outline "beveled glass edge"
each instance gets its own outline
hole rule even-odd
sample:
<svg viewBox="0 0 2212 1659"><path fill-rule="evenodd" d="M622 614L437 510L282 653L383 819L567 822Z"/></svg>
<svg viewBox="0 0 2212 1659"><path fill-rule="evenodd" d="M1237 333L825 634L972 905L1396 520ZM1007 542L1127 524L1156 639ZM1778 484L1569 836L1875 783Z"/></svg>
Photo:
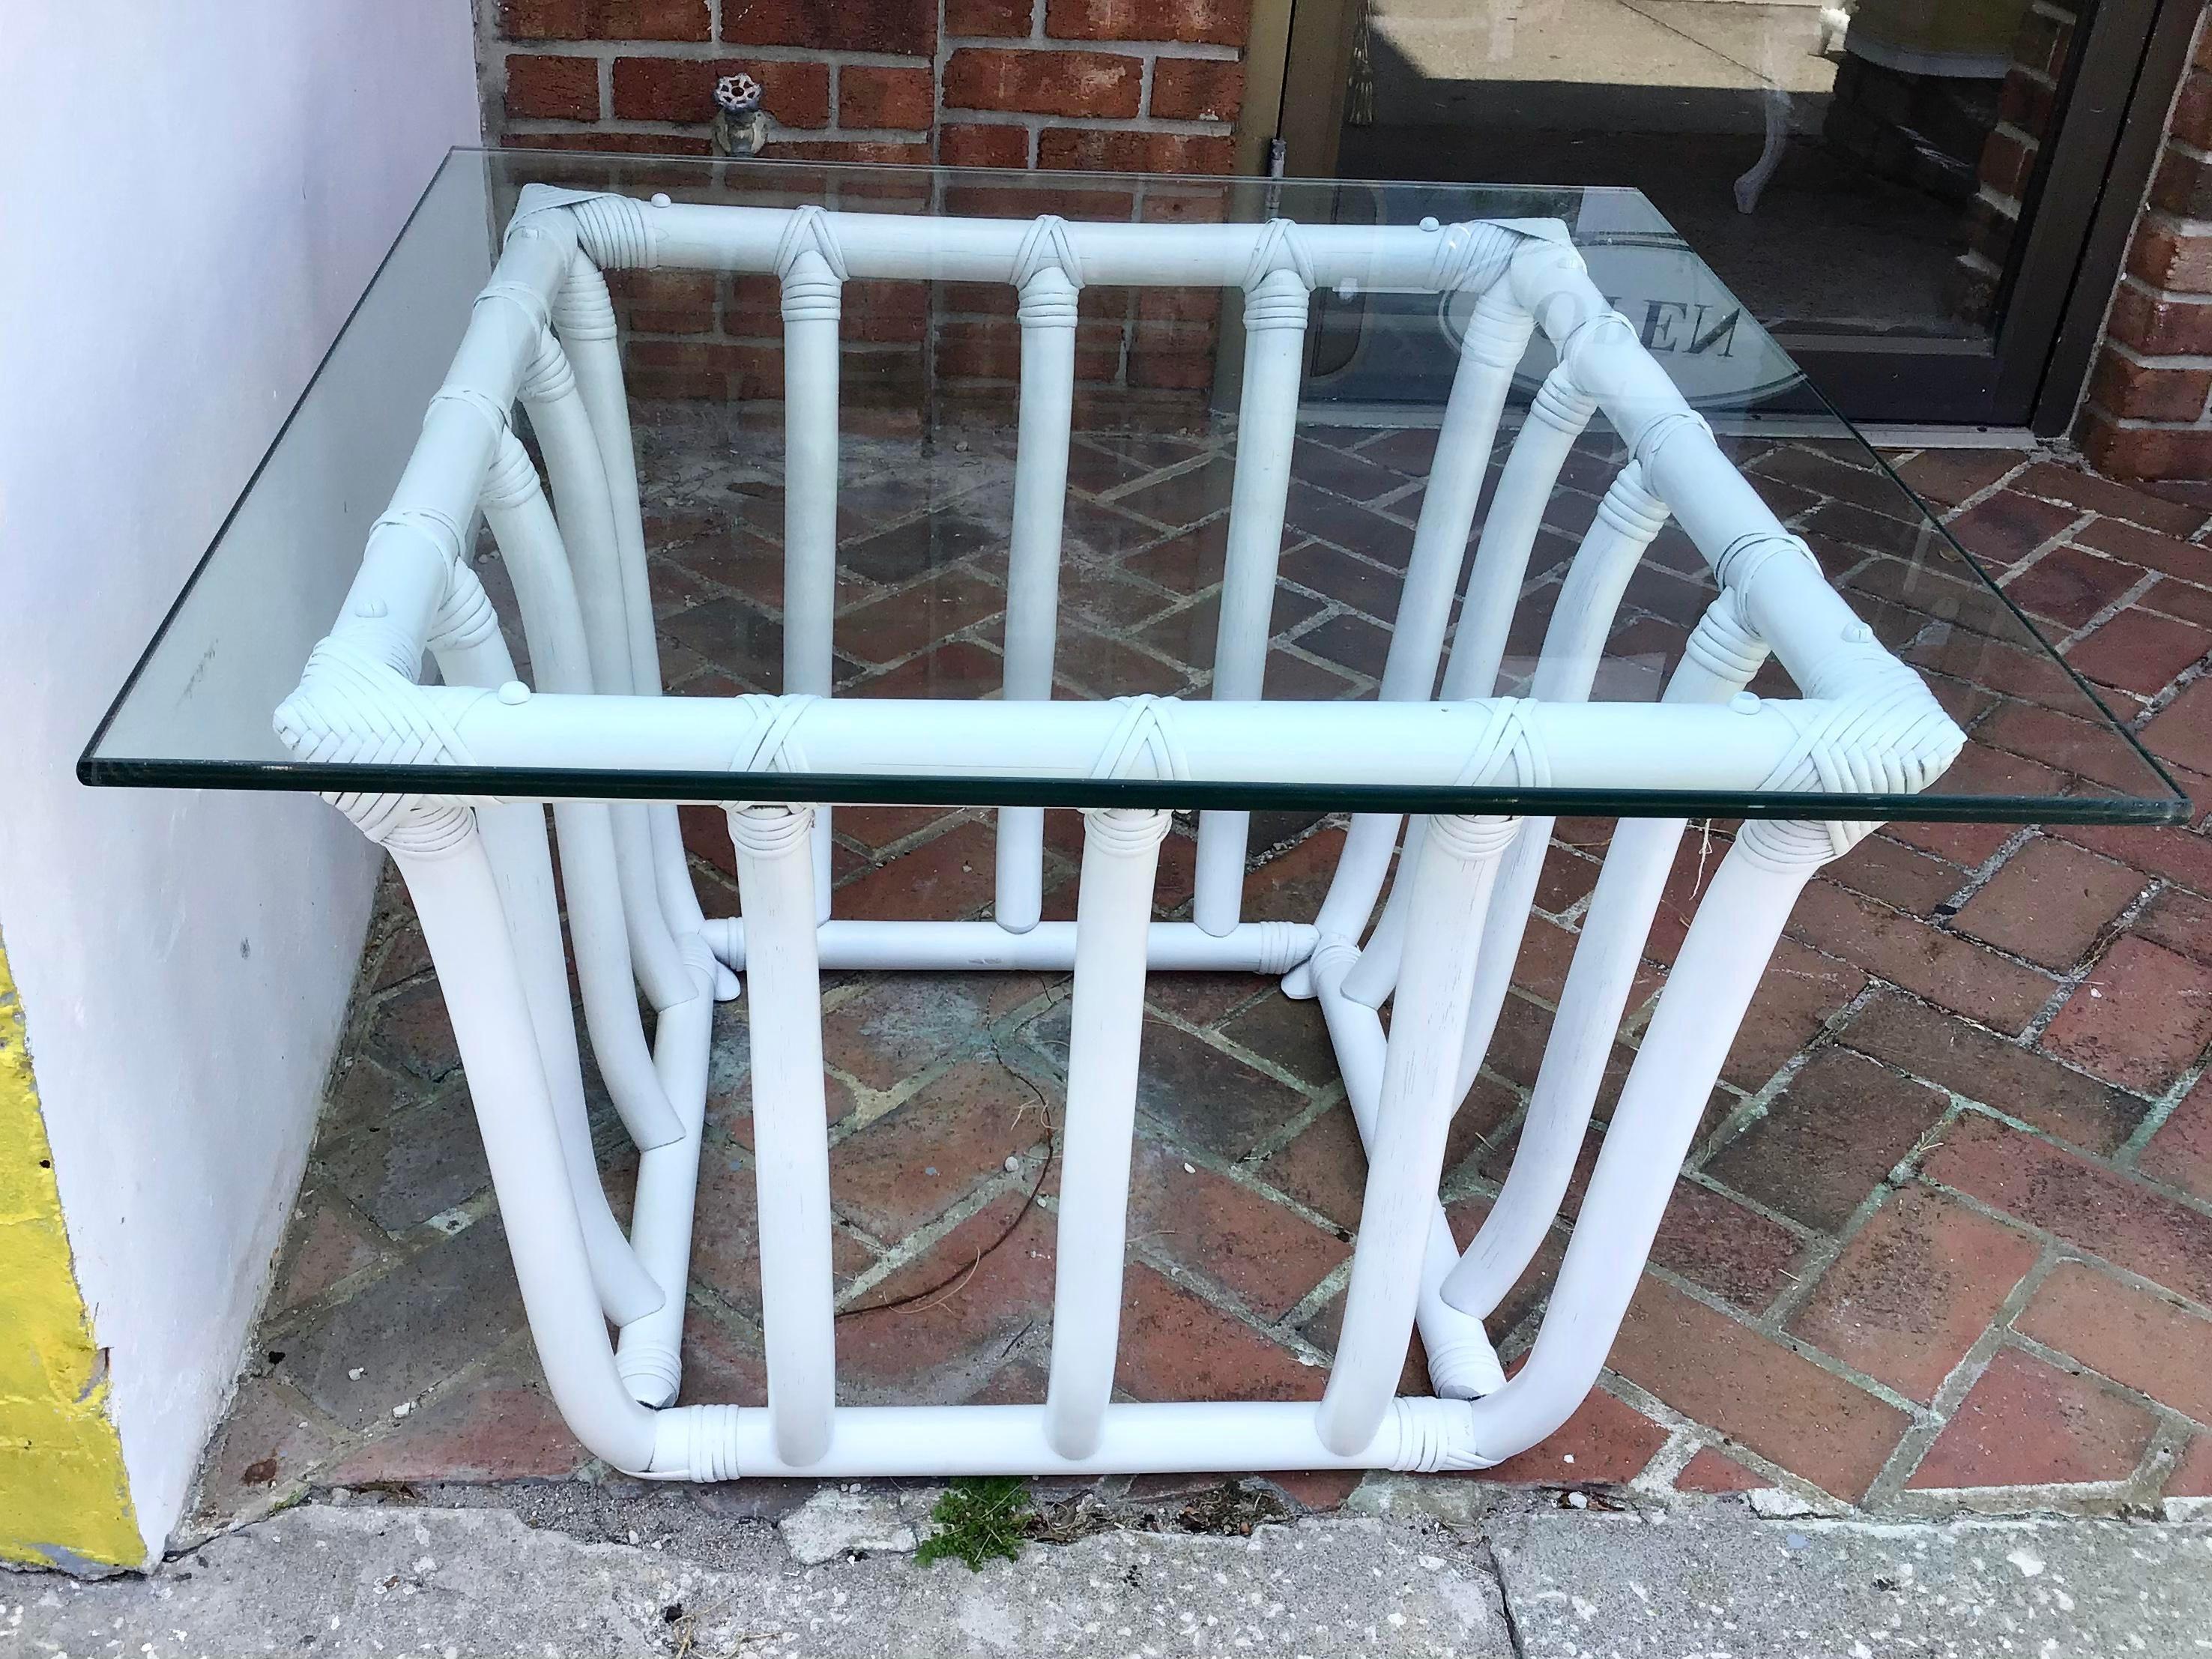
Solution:
<svg viewBox="0 0 2212 1659"><path fill-rule="evenodd" d="M155 762L102 758L97 752L285 439L431 196L457 161L488 166L513 156L610 167L643 162L665 162L703 169L731 163L748 167L786 166L798 171L880 178L886 173L956 174L1036 179L1035 170L809 161L598 152L455 144L441 158L273 434L83 746L75 769L78 781L89 787L133 785L174 787L286 788L292 787L240 781L260 769L248 762ZM1285 181L1324 186L1370 180L1267 180L1227 174L1154 174L1079 170L1067 175L1085 179L1208 182L1260 186ZM1534 191L1561 187L1501 185L1499 190ZM1576 191L1628 188L1615 186L1572 186ZM221 782L202 778L216 771L226 775Z"/></svg>
<svg viewBox="0 0 2212 1659"><path fill-rule="evenodd" d="M301 793L409 793L508 799L921 805L952 806L1140 807L1233 811L1317 808L1331 811L1587 816L1615 818L1722 817L1828 821L2175 824L2187 822L2191 803L2177 788L2169 799L2128 796L1951 796L1629 790L1546 790L1159 780L672 771L648 773L514 768L333 765L98 759L88 754L78 764L78 778L88 786L222 788Z"/></svg>
<svg viewBox="0 0 2212 1659"><path fill-rule="evenodd" d="M1884 455L1855 428L1849 428L1854 439L1872 456L1880 468L1918 509L1928 525L1935 530L2027 632L2028 637L2057 664L2094 708L2161 784L2183 802L2182 820L2186 820L2189 799L2164 764L2145 747L2090 682L2081 674L1968 549L1958 540L1935 506L1911 487Z"/></svg>
<svg viewBox="0 0 2212 1659"><path fill-rule="evenodd" d="M1838 794L1745 797L1677 792L1474 791L1430 786L1331 786L1133 781L885 778L878 775L806 775L806 791L793 789L793 774L611 773L599 771L309 766L296 763L107 757L97 750L433 192L458 160L483 165L514 155L576 162L579 152L455 145L441 159L81 752L74 772L82 786L235 789L273 793L409 793L607 799L882 802L893 781L902 801L922 805L1071 807L1133 805L1225 810L1322 807L1328 811L1529 812L1625 817L1707 817L1808 818L1797 802L1817 800L1826 808L1815 820L2183 824L2192 805L2178 784L1885 458L1809 380L1804 382L1843 434L1859 446L2063 671L2170 794L2165 799L2140 796L2043 797ZM781 165L814 173L987 174L1033 179L1030 170L797 161ZM763 159L623 154L582 157L608 166L655 161L704 168L734 161L747 166L780 165ZM1176 175L1176 181L1334 185L1376 183L1419 189L1420 181L1252 180L1239 175ZM1074 177L1161 182L1161 175L1083 170ZM723 793L740 777L750 786L738 794ZM1504 191L1562 188L1503 185Z"/></svg>
<svg viewBox="0 0 2212 1659"><path fill-rule="evenodd" d="M87 741L75 770L79 782L91 787L121 781L94 775L102 768L119 763L101 759L97 750L133 693L237 519L283 445L292 428L424 208L458 157L487 155L481 148L454 146L440 160L320 356L241 488L238 490L178 592ZM169 763L188 766L234 767L251 770L253 763ZM166 781L155 787L264 787L258 785L206 785Z"/></svg>
<svg viewBox="0 0 2212 1659"><path fill-rule="evenodd" d="M926 162L872 162L776 157L689 155L641 151L604 151L508 146L452 146L444 161L458 156L624 166L668 166L703 171L717 167L775 169L880 179L895 177L982 179L1025 181L1031 190L1061 181L1076 189L1096 182L1138 186L1228 185L1264 195L1271 189L1330 189L1349 187L1468 193L1488 191L1507 195L1634 195L1650 200L1638 186L1620 185L1548 185L1487 181L1401 180L1361 177L1273 176L1212 173L1151 173L1102 168L1036 168Z"/></svg>

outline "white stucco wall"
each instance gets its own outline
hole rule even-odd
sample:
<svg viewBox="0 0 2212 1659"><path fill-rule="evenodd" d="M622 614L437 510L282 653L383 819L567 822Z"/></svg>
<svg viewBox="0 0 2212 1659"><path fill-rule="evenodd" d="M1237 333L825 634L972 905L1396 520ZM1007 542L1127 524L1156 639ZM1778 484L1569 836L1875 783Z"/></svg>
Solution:
<svg viewBox="0 0 2212 1659"><path fill-rule="evenodd" d="M73 781L75 758L448 146L477 139L469 0L0 0L0 922L22 999L80 1283L109 1357L116 1413L138 1516L150 1547L167 1534L233 1372L295 1189L366 918L374 866L367 845L326 806L301 797L86 790Z"/></svg>

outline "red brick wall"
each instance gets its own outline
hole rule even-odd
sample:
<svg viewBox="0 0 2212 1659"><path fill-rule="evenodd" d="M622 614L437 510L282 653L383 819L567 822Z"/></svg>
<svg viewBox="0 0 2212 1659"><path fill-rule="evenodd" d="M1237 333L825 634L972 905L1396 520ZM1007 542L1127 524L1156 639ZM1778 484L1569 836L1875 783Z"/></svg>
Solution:
<svg viewBox="0 0 2212 1659"><path fill-rule="evenodd" d="M1956 315L1977 325L1986 324L1994 313L1997 290L2057 101L2058 82L2072 53L2079 9L2072 0L2038 0L2023 16L2013 45L2010 64L1998 94L1996 123L1983 144L1977 169L1976 192L1966 209L1967 246L1953 270L1948 293Z"/></svg>
<svg viewBox="0 0 2212 1659"><path fill-rule="evenodd" d="M2132 234L2124 270L2112 304L2075 431L2090 463L2111 476L2130 478L2212 478L2212 31L2200 15L2191 58L2168 117L2166 138Z"/></svg>
<svg viewBox="0 0 2212 1659"><path fill-rule="evenodd" d="M793 158L1216 173L1232 170L1231 125L1240 108L1250 0L478 0L484 123L495 142L516 145L708 155L714 80L740 68L762 81L778 132L768 153Z"/></svg>
<svg viewBox="0 0 2212 1659"><path fill-rule="evenodd" d="M720 76L742 70L761 82L774 130L765 155L780 159L1200 174L1232 172L1250 0L479 0L479 67L487 134L500 145L684 155L711 155L712 88ZM845 297L848 407L912 411L924 396L1006 405L1018 365L1012 290L984 284L851 283ZM774 279L631 273L615 285L626 309L631 384L641 394L753 400L778 395L781 326ZM1212 293L1086 289L1081 296L1077 373L1095 405L1109 401L1128 419L1165 403L1194 406L1212 383L1219 298ZM1001 191L975 211L1187 217L1220 211L1218 189L1163 184L1069 199L1063 190Z"/></svg>

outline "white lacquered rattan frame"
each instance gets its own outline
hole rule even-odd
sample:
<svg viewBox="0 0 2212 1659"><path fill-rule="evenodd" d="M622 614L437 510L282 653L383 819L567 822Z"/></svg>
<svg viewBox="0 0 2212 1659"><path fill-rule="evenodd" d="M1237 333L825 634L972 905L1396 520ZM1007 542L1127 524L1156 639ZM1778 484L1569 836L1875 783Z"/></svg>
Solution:
<svg viewBox="0 0 2212 1659"><path fill-rule="evenodd" d="M898 922L830 915L827 808L726 799L744 919L702 915L670 804L553 802L568 926L590 1047L641 1159L632 1229L616 1224L592 1160L543 804L422 793L332 797L403 871L445 990L535 1340L557 1406L582 1443L615 1468L658 1478L1489 1466L1536 1443L1567 1418L1597 1378L1706 1098L1794 899L1812 872L1873 826L1819 821L1818 794L1925 788L1963 741L1919 679L1879 647L1722 454L1551 222L1409 227L1093 224L678 205L531 187L340 616L276 723L296 757L349 763L877 775L889 803L912 776L1803 791L1807 818L1747 823L1698 908L1622 1091L1528 1363L1506 1382L1481 1322L1532 1258L1559 1209L1684 820L1624 820L1592 896L1510 1174L1478 1238L1458 1251L1437 1199L1447 1131L1497 1023L1551 825L1547 818L1357 815L1327 900L1310 925L1243 921L1243 815L1204 813L1192 921L1147 920L1164 811L1087 809L1077 921L1042 922L1039 809L1001 811L994 921ZM1049 1387L1042 1406L838 1407L817 975L821 967L1072 969L1074 994ZM1272 973L1322 1007L1370 1164L1340 1346L1319 1405L1112 1398L1145 974L1192 968ZM832 699L840 290L852 276L1003 282L1017 289L1023 353L1003 699L957 704ZM1050 701L1078 290L1085 283L1240 287L1247 354L1212 700ZM777 274L787 327L784 695L663 700L629 424L604 270L647 267ZM1260 702L1311 289L1340 283L1475 295L1376 702L1316 705ZM750 1034L769 1406L675 1406L712 1009L744 980ZM1720 588L1656 706L1589 702L1601 647L1637 560L1670 514L1706 556ZM1601 410L1631 453L1575 556L1527 699L1494 696L1508 627L1543 508L1571 443ZM481 510L510 569L537 684L522 687L465 546ZM1558 349L1466 556L1511 374L1537 330ZM1743 690L1771 650L1804 696L1761 700ZM1416 1325L1437 1395L1395 1393ZM544 457L552 499L509 424L520 399ZM1465 575L1464 620L1444 662L1448 615ZM416 684L427 648L444 684ZM635 993L658 1011L648 1045Z"/></svg>

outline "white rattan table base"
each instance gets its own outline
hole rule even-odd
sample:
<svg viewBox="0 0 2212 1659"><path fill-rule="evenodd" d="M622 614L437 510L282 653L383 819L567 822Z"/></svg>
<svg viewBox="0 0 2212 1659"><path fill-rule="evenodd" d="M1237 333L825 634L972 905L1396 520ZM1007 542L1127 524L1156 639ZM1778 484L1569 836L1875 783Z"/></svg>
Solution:
<svg viewBox="0 0 2212 1659"><path fill-rule="evenodd" d="M1598 1377L1721 1064L1795 899L1813 871L1873 826L1818 822L1819 791L1923 788L1956 755L1960 736L1917 678L1881 648L1739 476L1547 226L1088 225L659 205L531 189L342 615L276 724L302 760L502 769L878 775L888 803L906 775L1147 781L1148 805L1088 808L1077 921L1040 921L1042 811L1001 810L994 920L894 922L829 915L827 811L725 792L744 919L702 916L671 803L555 801L566 940L542 805L414 793L334 797L404 872L448 1003L532 1333L556 1404L583 1443L617 1468L660 1478L1486 1467L1517 1454L1565 1422ZM1048 1398L1039 1406L838 1407L818 972L823 968L1072 969L1074 994ZM1145 975L1190 969L1272 974L1322 1007L1370 1164L1340 1339L1319 1404L1114 1400ZM1624 820L1592 896L1505 1188L1469 1249L1456 1249L1437 1196L1447 1133L1498 1019L1552 824L1546 817L1356 816L1328 898L1310 926L1243 921L1244 814L1203 812L1192 921L1150 921L1164 805L1192 779L1215 793L1239 782L1805 792L1806 818L1747 823L1699 905L1620 1092L1532 1353L1505 1381L1481 1323L1533 1257L1560 1206L1684 820ZM848 276L1006 281L1017 288L1024 348L1002 700L957 705L832 699L839 294ZM1211 701L1050 702L1078 289L1084 282L1241 286L1247 353ZM600 270L623 264L777 273L786 321L785 696L664 699L613 315ZM1260 702L1311 289L1341 283L1478 293L1424 501L1378 702L1346 706ZM676 1405L713 1008L747 996L768 1405ZM1670 514L1706 556L1720 587L1656 706L1591 704L1592 680L1626 583ZM1583 540L1551 618L1529 698L1492 695L1532 541L1569 447L1601 409L1632 452ZM591 1152L567 971L571 950L592 1054L641 1158L632 1228L616 1224ZM1448 665L1443 649L1507 386L1534 330L1559 350L1486 507ZM512 575L537 684L524 688L461 542L481 507ZM1805 696L1761 700L1744 689L1772 650ZM1437 1395L1395 1395L1417 1326ZM554 500L507 422L519 396L544 458ZM416 684L426 647L444 683Z"/></svg>

